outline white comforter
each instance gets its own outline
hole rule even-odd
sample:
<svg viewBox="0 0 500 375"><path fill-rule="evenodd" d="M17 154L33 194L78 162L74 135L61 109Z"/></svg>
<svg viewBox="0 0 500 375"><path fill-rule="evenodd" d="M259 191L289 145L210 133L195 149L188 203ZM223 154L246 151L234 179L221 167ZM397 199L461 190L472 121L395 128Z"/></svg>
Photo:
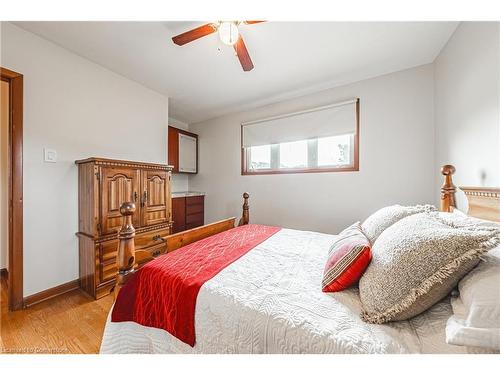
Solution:
<svg viewBox="0 0 500 375"><path fill-rule="evenodd" d="M283 229L255 248L204 284L198 295L195 316L196 344L193 348L177 339L164 330L142 326L132 322L115 323L107 321L100 353L412 353L416 352L453 353L467 353L467 348L445 344L445 326L447 318L452 314L449 302L441 302L426 313L408 321L382 325L365 324L359 317L360 305L357 288L352 288L343 292L326 294L321 291L322 274L329 247L336 236L312 232Z"/></svg>

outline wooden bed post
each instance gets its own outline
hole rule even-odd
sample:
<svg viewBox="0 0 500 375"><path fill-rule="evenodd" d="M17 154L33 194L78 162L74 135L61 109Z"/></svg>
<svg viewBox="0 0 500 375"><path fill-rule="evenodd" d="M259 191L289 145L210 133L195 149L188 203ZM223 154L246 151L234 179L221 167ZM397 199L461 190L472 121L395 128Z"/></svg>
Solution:
<svg viewBox="0 0 500 375"><path fill-rule="evenodd" d="M245 192L243 195L244 200L242 217L241 218L238 225L239 226L245 225L249 223L249 205L248 203L249 193Z"/></svg>
<svg viewBox="0 0 500 375"><path fill-rule="evenodd" d="M441 169L441 174L445 176L443 184L441 188L441 201L440 210L444 212L451 212L456 206L455 194L456 192L456 187L453 183L452 176L455 172L455 167L452 165L444 165Z"/></svg>
<svg viewBox="0 0 500 375"><path fill-rule="evenodd" d="M115 299L116 299L121 288L125 284L130 274L134 273L135 259L135 229L132 224L132 216L136 208L134 203L130 202L124 202L119 209L124 218L123 223L118 235L117 264L118 271L116 287L115 288Z"/></svg>

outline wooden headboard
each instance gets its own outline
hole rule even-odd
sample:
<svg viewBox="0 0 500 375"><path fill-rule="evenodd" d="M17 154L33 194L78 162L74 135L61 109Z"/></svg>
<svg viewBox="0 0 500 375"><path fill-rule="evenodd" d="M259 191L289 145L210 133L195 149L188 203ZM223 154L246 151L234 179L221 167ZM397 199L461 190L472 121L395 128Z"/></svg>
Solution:
<svg viewBox="0 0 500 375"><path fill-rule="evenodd" d="M472 187L459 187L466 195L468 202L468 210L467 214L473 217L491 221L500 222L500 188ZM455 172L455 167L451 165L446 165L441 168L441 172L444 177L444 182L441 188L441 201L440 210L446 212L452 212L456 207L456 200L455 195L457 188L453 183L452 176Z"/></svg>

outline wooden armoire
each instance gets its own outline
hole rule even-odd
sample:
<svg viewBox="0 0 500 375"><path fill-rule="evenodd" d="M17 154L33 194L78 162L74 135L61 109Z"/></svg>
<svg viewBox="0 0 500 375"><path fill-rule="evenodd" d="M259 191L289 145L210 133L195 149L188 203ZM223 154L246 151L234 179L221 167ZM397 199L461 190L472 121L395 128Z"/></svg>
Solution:
<svg viewBox="0 0 500 375"><path fill-rule="evenodd" d="M166 252L166 245L162 238L171 233L171 196L170 183L172 167L167 165L99 158L90 158L76 161L79 169L79 230L77 234L79 241L79 260L80 288L97 299L108 294L114 286L117 272L116 259L118 241L117 235L122 223L122 216L119 210L121 203L128 201L135 202L136 210L133 216L133 224L136 230L135 247L149 251L154 257Z"/></svg>

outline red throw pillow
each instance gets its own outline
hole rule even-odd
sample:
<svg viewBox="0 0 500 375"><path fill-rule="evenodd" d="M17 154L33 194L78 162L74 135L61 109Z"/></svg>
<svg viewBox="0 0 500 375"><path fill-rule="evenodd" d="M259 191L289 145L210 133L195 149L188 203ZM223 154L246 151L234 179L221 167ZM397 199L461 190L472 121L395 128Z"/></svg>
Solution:
<svg viewBox="0 0 500 375"><path fill-rule="evenodd" d="M335 292L343 290L351 286L359 280L368 266L372 258L370 242L363 232L358 222L343 230L337 239L330 248L328 258L325 266L322 284L322 292Z"/></svg>

